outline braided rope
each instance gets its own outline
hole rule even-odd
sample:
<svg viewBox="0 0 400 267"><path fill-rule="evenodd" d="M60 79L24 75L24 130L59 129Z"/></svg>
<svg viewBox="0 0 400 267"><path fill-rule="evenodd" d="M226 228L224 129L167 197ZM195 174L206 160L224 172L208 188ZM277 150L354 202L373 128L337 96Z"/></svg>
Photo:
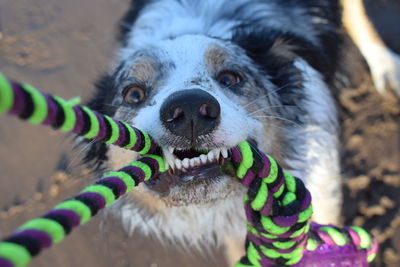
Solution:
<svg viewBox="0 0 400 267"><path fill-rule="evenodd" d="M148 180L153 177L157 177L160 173L165 171L164 162L162 157L154 155L146 155L138 160L128 164L119 170L106 173L98 180L93 184L87 187L77 195L60 203L41 217L29 221L22 225L14 234L0 242L0 267L20 267L25 266L30 262L31 258L39 254L42 249L47 248L62 241L71 231L74 228L87 222L102 209L111 205L120 197L132 191L135 186L144 181Z"/></svg>
<svg viewBox="0 0 400 267"><path fill-rule="evenodd" d="M0 114L7 113L14 115L33 124L40 124L50 126L54 129L58 129L64 132L70 132L86 138L114 145L143 154L154 153L157 146L148 134L123 122L101 114L88 108L88 107L76 104L75 101L68 101L39 91L27 84L22 84L9 80L0 73Z"/></svg>
<svg viewBox="0 0 400 267"><path fill-rule="evenodd" d="M378 245L377 241L372 238L370 234L360 227L340 228L329 225L320 225L309 221L312 214L311 195L301 180L282 170L281 166L271 157L254 148L247 142L243 142L231 149L232 161L236 171L236 176L248 190L244 198L244 204L247 222L246 254L234 267L279 266L349 266L367 266L376 256Z"/></svg>
<svg viewBox="0 0 400 267"><path fill-rule="evenodd" d="M120 146L146 155L115 172L108 172L100 179L83 190L80 194L57 205L43 216L25 223L12 235L0 242L0 267L19 267L26 266L34 256L38 255L42 249L62 241L76 226L84 224L99 211L115 202L118 198L131 191L140 183L147 180L157 178L160 173L166 171L162 156L146 154L157 152L157 146L146 133L119 121L93 111L86 107L73 104L60 98L41 93L29 85L24 85L8 80L0 74L0 112L15 115L34 124L49 125L56 129L77 134L84 137ZM353 227L341 229L334 226L320 225L309 221L312 214L311 196L301 180L284 171L273 158L252 147L245 141L230 150L232 166L236 171L237 178L248 190L244 198L244 204L247 221L246 255L234 266L238 267L279 266L326 266L334 263L338 266L365 266L375 258L378 247L377 242L363 228Z"/></svg>

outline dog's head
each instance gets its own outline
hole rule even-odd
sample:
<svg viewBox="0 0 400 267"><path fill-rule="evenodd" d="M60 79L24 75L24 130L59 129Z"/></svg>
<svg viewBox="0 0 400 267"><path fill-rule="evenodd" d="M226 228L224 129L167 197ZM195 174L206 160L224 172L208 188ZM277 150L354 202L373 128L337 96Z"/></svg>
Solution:
<svg viewBox="0 0 400 267"><path fill-rule="evenodd" d="M229 154L229 149L244 140L251 140L261 144L265 150L270 151L277 138L279 129L274 106L278 105L275 94L276 86L269 80L268 75L259 68L240 46L230 42L199 35L185 35L161 41L154 45L124 51L123 61L114 75L117 93L111 104L117 108L114 116L149 133L162 149L169 171L157 179L146 183L150 193L155 194L173 205L183 205L193 203L204 203L229 196L236 187L232 178L222 172Z"/></svg>
<svg viewBox="0 0 400 267"><path fill-rule="evenodd" d="M288 129L298 123L303 111L300 101L302 97L302 73L295 65L296 55L293 36L272 31L265 35L256 33L239 33L229 40L213 38L204 35L188 34L162 40L152 44L122 50L120 63L111 78L114 90L111 97L101 107L101 111L108 107L113 108L113 116L149 133L162 149L169 171L155 180L146 183L146 192L161 198L171 205L201 204L229 197L240 188L229 173L229 164L225 164L230 155L229 149L244 140L249 140L263 151L279 158ZM113 148L111 154L111 162L133 161L134 156L118 148Z"/></svg>

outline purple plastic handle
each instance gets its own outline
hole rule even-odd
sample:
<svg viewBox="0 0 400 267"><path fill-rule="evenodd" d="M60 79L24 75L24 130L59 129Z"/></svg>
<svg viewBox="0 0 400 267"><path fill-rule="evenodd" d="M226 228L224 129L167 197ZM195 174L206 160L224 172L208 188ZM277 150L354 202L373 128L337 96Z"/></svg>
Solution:
<svg viewBox="0 0 400 267"><path fill-rule="evenodd" d="M334 245L323 244L314 251L306 251L302 259L299 263L294 266L299 267L368 267L369 265L366 259L367 259L366 251L361 250L357 250L354 245L345 245L341 247Z"/></svg>

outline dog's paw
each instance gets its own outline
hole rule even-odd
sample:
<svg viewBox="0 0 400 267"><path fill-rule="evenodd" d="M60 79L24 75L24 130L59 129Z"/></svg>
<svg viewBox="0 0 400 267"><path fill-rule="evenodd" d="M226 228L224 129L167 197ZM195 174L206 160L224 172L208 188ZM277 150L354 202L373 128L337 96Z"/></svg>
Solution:
<svg viewBox="0 0 400 267"><path fill-rule="evenodd" d="M393 52L385 46L375 45L374 46L370 46L365 57L368 63L371 73L375 87L380 94L384 94L388 89L393 90L396 95L400 98L400 56Z"/></svg>

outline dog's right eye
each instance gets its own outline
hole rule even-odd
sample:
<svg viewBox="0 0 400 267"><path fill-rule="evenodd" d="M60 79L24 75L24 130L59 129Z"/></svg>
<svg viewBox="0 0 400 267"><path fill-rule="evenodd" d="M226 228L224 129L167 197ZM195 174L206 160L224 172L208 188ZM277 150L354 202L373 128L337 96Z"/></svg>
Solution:
<svg viewBox="0 0 400 267"><path fill-rule="evenodd" d="M141 102L144 98L145 96L145 92L143 88L139 86L135 85L127 88L123 91L123 97L124 101L130 104L137 104Z"/></svg>

